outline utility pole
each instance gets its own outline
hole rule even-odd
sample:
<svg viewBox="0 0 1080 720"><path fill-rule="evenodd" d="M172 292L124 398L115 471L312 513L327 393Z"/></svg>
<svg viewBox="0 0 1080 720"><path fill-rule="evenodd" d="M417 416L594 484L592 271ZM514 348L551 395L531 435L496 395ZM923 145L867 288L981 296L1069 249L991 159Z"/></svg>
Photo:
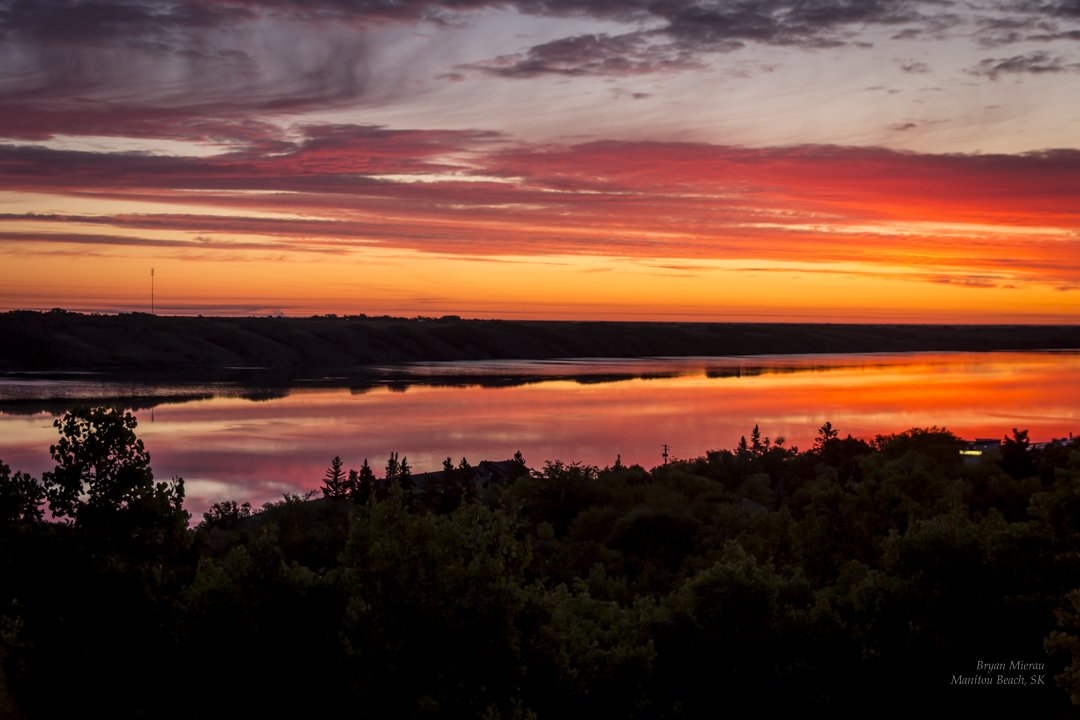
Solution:
<svg viewBox="0 0 1080 720"><path fill-rule="evenodd" d="M154 291L154 279L155 271L152 266L150 274L151 278L151 314L154 315L156 314L155 310Z"/></svg>

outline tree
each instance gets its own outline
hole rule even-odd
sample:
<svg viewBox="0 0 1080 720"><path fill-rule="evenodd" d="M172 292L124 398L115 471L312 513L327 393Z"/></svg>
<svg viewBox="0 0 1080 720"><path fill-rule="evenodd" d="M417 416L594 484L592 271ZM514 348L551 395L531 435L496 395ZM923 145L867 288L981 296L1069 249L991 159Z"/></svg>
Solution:
<svg viewBox="0 0 1080 720"><path fill-rule="evenodd" d="M240 504L232 500L212 504L209 511L203 513L203 520L196 529L204 529L212 527L219 527L229 529L237 527L242 520L251 516L251 506L248 501Z"/></svg>
<svg viewBox="0 0 1080 720"><path fill-rule="evenodd" d="M442 514L453 512L463 501L475 499L475 486L472 479L473 473L472 469L466 458L462 457L456 468L450 456L443 461L443 470L441 476L434 478L427 483L423 496L424 504L432 511Z"/></svg>
<svg viewBox="0 0 1080 720"><path fill-rule="evenodd" d="M42 520L43 515L41 507L44 500L44 489L34 478L24 472L17 472L12 475L9 467L0 460L0 526L37 522Z"/></svg>
<svg viewBox="0 0 1080 720"><path fill-rule="evenodd" d="M376 478L373 470L370 466L366 457L359 471L350 471L350 496L355 502L366 503L374 494Z"/></svg>
<svg viewBox="0 0 1080 720"><path fill-rule="evenodd" d="M41 476L52 516L136 546L142 544L153 545L180 540L184 534L189 515L183 509L184 487L182 477L168 482L154 482L149 453L134 432L138 421L131 413L108 407L80 407L66 413L53 423L61 435L59 442L49 448L57 467Z"/></svg>
<svg viewBox="0 0 1080 720"><path fill-rule="evenodd" d="M403 490L405 495L407 504L411 510L414 506L414 483L412 479L412 469L407 460L407 456L403 456L398 467L397 482Z"/></svg>
<svg viewBox="0 0 1080 720"><path fill-rule="evenodd" d="M1001 447L1001 457L1000 464L1007 474L1014 479L1020 480L1029 477L1035 476L1037 471L1036 465L1032 458L1032 454L1029 437L1029 429L1021 430L1013 428L1012 437L1004 437Z"/></svg>
<svg viewBox="0 0 1080 720"><path fill-rule="evenodd" d="M831 422L827 421L818 429L818 436L814 442L814 451L820 454L821 452L830 442L838 439L838 431L832 426Z"/></svg>
<svg viewBox="0 0 1080 720"><path fill-rule="evenodd" d="M77 521L87 509L124 507L152 478L148 453L134 432L137 422L134 416L114 408L83 408L71 410L53 423L61 435L59 442L50 447L50 454L57 465L54 470L42 475L50 508L54 516Z"/></svg>
<svg viewBox="0 0 1080 720"><path fill-rule="evenodd" d="M529 476L529 471L526 462L520 450L514 452L512 459L512 462L514 466L510 479L515 481L518 477Z"/></svg>
<svg viewBox="0 0 1080 720"><path fill-rule="evenodd" d="M340 456L336 456L331 460L331 465L327 470L324 477L322 492L325 497L341 497L348 494L349 487L349 480L343 468L343 463Z"/></svg>
<svg viewBox="0 0 1080 720"><path fill-rule="evenodd" d="M411 505L412 499L412 471L407 460L407 456L399 459L397 452L391 452L386 464L384 488L380 488L379 499L383 498L391 486L398 485L404 489L407 498Z"/></svg>
<svg viewBox="0 0 1080 720"><path fill-rule="evenodd" d="M397 452L391 452L386 464L385 471L385 478L388 483L396 479L400 471L400 464Z"/></svg>

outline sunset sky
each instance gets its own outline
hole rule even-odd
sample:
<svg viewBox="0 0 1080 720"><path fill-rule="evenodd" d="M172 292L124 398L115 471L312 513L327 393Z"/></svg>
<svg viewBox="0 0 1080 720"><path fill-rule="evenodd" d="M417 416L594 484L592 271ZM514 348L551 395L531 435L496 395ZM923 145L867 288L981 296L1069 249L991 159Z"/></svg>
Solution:
<svg viewBox="0 0 1080 720"><path fill-rule="evenodd" d="M239 315L339 313L524 318L954 322L1076 322L1080 314L1080 3L1076 0L504 0L0 0L0 308L149 311L151 267L158 313Z"/></svg>

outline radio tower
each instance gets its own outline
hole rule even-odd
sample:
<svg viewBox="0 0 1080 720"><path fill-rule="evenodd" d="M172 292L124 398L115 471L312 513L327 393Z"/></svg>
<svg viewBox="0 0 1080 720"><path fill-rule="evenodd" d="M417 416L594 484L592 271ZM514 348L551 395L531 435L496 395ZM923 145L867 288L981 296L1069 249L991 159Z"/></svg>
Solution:
<svg viewBox="0 0 1080 720"><path fill-rule="evenodd" d="M151 281L151 314L156 315L155 309L154 296L154 276L155 272L153 266L150 273Z"/></svg>

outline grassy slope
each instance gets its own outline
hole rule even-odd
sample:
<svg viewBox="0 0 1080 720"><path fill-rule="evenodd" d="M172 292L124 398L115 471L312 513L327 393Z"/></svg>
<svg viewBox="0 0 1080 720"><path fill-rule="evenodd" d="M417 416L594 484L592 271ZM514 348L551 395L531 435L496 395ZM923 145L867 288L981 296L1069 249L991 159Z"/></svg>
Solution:
<svg viewBox="0 0 1080 720"><path fill-rule="evenodd" d="M283 370L347 372L369 363L454 360L774 354L783 353L1060 349L1080 347L1080 326L980 326L564 322L545 321L415 320L391 318L272 318L162 317L143 314L97 315L22 312L0 313L0 370L94 370L117 369L198 371L226 366L263 366Z"/></svg>

